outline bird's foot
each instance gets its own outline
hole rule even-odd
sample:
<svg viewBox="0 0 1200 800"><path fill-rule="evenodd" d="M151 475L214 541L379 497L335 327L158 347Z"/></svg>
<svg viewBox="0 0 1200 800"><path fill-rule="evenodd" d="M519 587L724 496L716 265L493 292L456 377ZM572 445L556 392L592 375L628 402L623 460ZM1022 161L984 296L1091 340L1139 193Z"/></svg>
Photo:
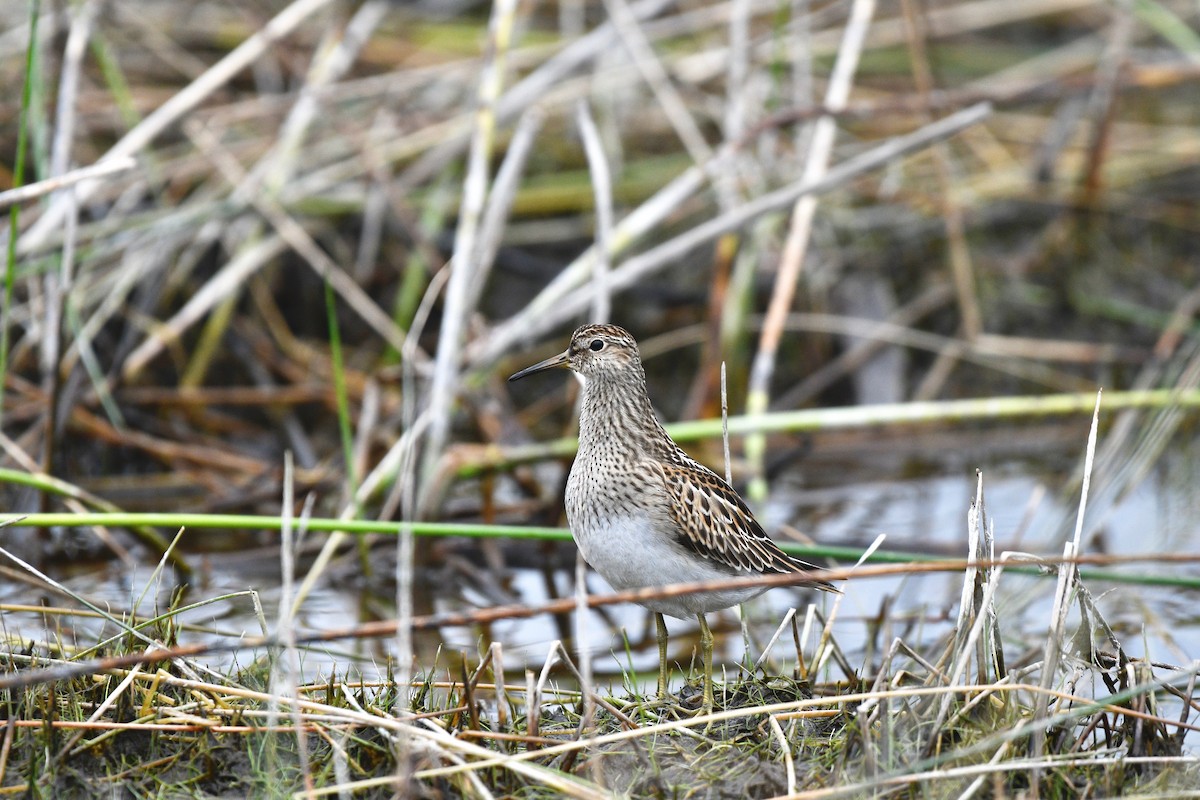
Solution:
<svg viewBox="0 0 1200 800"><path fill-rule="evenodd" d="M690 718L707 716L713 713L715 705L711 690L707 690L702 686L694 686L687 683L681 692L679 708L679 716ZM702 732L706 733L712 728L711 720Z"/></svg>
<svg viewBox="0 0 1200 800"><path fill-rule="evenodd" d="M669 692L660 692L654 695L643 697L640 704L645 710L661 711L676 718L683 716L689 717L697 713L695 708L691 707L686 699Z"/></svg>
<svg viewBox="0 0 1200 800"><path fill-rule="evenodd" d="M651 716L657 721L689 719L706 712L698 699L699 693L685 683L679 695L669 692L662 692L652 695L648 694L639 698L637 705L641 712Z"/></svg>

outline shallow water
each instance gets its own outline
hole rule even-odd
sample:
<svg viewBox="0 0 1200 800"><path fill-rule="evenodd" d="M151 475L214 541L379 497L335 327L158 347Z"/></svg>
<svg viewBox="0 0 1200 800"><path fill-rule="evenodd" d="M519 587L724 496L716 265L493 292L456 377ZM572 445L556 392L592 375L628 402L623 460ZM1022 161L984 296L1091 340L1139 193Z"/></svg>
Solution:
<svg viewBox="0 0 1200 800"><path fill-rule="evenodd" d="M966 513L976 490L975 465L984 469L985 502L999 552L1012 549L1056 555L1074 526L1079 494L1062 491L1082 455L1083 439L1049 435L1010 442L1004 452L975 458L958 447L938 462L925 451L919 459L884 437L871 446L857 439L823 448L818 440L814 456L773 478L773 495L761 515L769 531L786 522L821 543L861 547L883 534L885 548L959 558L966 554ZM1199 437L1180 436L1135 487L1117 499L1109 495L1099 476L1093 482L1095 504L1087 518L1084 551L1135 555L1150 552L1196 553L1200 540ZM856 670L896 636L918 648L951 633L962 588L957 573L849 580L831 631ZM254 635L276 628L282 591L273 547L243 553L193 556L201 574L187 601L210 601L180 616L182 622L199 628L181 633L181 641ZM1200 656L1200 627L1193 590L1087 582L1100 610L1130 656L1182 665ZM645 687L654 680L657 658L651 616L638 606L626 605L589 613L582 630L599 681L618 685L624 671L636 670ZM1010 663L1025 650L1027 660L1040 658L1050 617L1055 580L1006 573L996 600ZM76 563L62 583L109 610L139 607L143 614L166 607L171 587L155 581L148 564L131 570L114 561L87 566ZM345 627L387 609L391 601L360 581L348 580L319 586L304 604L297 622L301 632ZM560 632L552 619L543 617L495 622L485 634L503 643L504 664L508 671L540 670ZM308 650L302 662L306 678L314 680L349 669L370 678L381 676L396 644L386 639L337 643ZM756 659L790 608L796 608L801 629L811 601L828 616L837 601L830 595L778 587L747 606L750 649ZM442 668L458 663L457 650L474 662L488 644L480 630L450 627L418 636L418 659L426 668L440 647ZM115 628L99 620L72 619L51 632L30 613L5 613L6 631L26 639L56 639L89 644ZM484 593L458 582L437 580L417 598L418 607L436 611L494 604ZM717 662L734 671L745 650L736 608L709 617L718 638ZM517 567L504 576L503 587L527 604L550 600L541 570ZM672 661L687 669L698 637L694 621L670 620ZM769 670L784 673L795 667L795 646L788 630L772 650ZM1118 567L1130 573L1196 575L1195 566L1134 563ZM0 603L37 602L26 585L0 583ZM573 593L573 576L563 569L554 576L559 597ZM803 643L808 658L821 628L817 623ZM608 586L593 573L588 589L601 594ZM247 663L254 655L246 652L218 663ZM848 678L829 665L821 679ZM888 622L881 632L876 624L884 606ZM1078 625L1078 611L1073 611L1068 624ZM1076 454L1063 443L1079 444Z"/></svg>

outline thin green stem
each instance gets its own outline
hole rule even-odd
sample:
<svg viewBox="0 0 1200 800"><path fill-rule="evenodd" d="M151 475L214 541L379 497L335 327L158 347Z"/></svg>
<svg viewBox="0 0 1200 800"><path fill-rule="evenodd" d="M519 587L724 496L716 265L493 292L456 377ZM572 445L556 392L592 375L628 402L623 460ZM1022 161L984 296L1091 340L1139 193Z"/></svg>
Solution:
<svg viewBox="0 0 1200 800"><path fill-rule="evenodd" d="M806 432L902 425L1010 419L1042 416L1091 415L1097 397L1093 391L1035 396L999 397L941 401L916 402L799 410L729 417L728 422L729 435L736 436L776 432ZM566 437L536 444L504 448L489 448L480 459L458 467L458 478L473 477L490 470L505 469L519 464L574 456L578 439ZM1157 389L1105 392L1102 411L1107 412L1125 408L1200 407L1200 390L1181 391ZM722 436L722 419L716 418L672 423L664 427L678 443Z"/></svg>
<svg viewBox="0 0 1200 800"><path fill-rule="evenodd" d="M339 429L346 471L347 489L347 497L354 497L357 490L358 482L354 468L353 453L353 437L349 406L349 398L345 372L343 351L340 338L340 330L337 320L335 296L331 283L325 281L325 295L327 319L330 339L331 360L338 414Z"/></svg>
<svg viewBox="0 0 1200 800"><path fill-rule="evenodd" d="M115 512L111 513L42 513L26 514L0 513L0 527L10 524L41 528L98 526L115 527L165 527L169 528L279 530L284 526L281 516ZM540 526L495 525L435 522L403 522L416 536L437 537L499 538L552 541L571 541L568 529ZM1200 577L1119 572L1112 570L1082 568L1079 573L1084 579L1114 583L1200 589ZM402 523L383 521L314 518L306 519L306 529L317 532L341 532L357 534L397 534ZM821 545L802 545L780 542L779 546L788 554L808 560L824 558L850 562L862 557L862 549ZM945 555L877 550L868 559L869 563L882 564L925 563L946 560ZM1036 566L1007 566L1005 572L1054 578L1055 573ZM22 482L9 480L23 474L0 468L0 482ZM1139 559L1131 554L1124 562L1129 563Z"/></svg>
<svg viewBox="0 0 1200 800"><path fill-rule="evenodd" d="M40 13L40 0L32 0L30 7L30 37L26 53L25 74L23 84L17 134L17 149L14 162L12 188L23 186L28 145L29 112L31 107L38 39L37 32ZM10 210L9 230L4 281L3 298L0 302L0 426L3 422L4 396L9 348L9 326L7 322L15 287L16 249L19 236L19 220L20 204L14 204Z"/></svg>

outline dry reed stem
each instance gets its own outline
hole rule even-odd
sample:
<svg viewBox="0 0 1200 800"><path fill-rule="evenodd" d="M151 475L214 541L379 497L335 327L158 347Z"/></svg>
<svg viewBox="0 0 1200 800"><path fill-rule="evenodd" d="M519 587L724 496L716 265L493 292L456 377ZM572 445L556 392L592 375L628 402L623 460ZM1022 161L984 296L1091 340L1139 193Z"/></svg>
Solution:
<svg viewBox="0 0 1200 800"><path fill-rule="evenodd" d="M149 641L151 651L73 663L65 663L19 675L0 676L0 689L14 688L148 663L208 653L218 653L279 644L274 636L246 637L234 643L200 643L166 648ZM804 580L791 574L696 583L688 583L588 596L586 602L589 608L699 592L759 586L775 587L793 585ZM570 611L576 609L578 598L569 597L535 606L505 606L466 612L444 612L410 619L407 624L413 629L468 625ZM996 562L975 562L976 566L1011 566L1014 561L1045 565L1068 564L1074 567L1083 564L1133 563L1137 561L1168 563L1192 563L1200 561L1200 555L1159 553L1110 555L1106 554L1080 555L1070 560L1034 557L1027 554L1003 553ZM963 571L969 562L949 560L914 564L870 566L826 570L822 577L832 581L853 577L863 579L897 575ZM321 631L297 636L297 645L306 645L346 638L392 636L397 630L397 621L379 621L346 628ZM826 628L821 636L832 645ZM52 587L56 583L42 577Z"/></svg>
<svg viewBox="0 0 1200 800"><path fill-rule="evenodd" d="M470 260L476 269L469 286L470 296L465 306L473 313L482 298L498 252L503 241L510 212L521 181L525 176L526 164L546 118L546 112L539 106L533 106L521 115L514 129L505 154L488 194L486 206L480 224L475 253Z"/></svg>
<svg viewBox="0 0 1200 800"><path fill-rule="evenodd" d="M685 729L694 726L751 715L770 714L782 721L828 706L836 708L875 704L891 698L906 700L927 696L932 697L956 690L954 686L858 693L723 711L706 717L646 726L575 742L562 743L540 750L516 755L498 756L492 751L475 752L483 760L447 768L436 768L419 772L416 777L425 778L450 775L460 770L477 770L497 766L519 770L517 764L525 759L571 752L576 749ZM1053 715L1049 718L1031 718L1014 729L990 736L970 750L987 752L999 742L1009 742L1040 726L1098 711L1125 715L1171 725L1173 721L1061 692L1050 692L1051 695L1076 707L1075 711ZM399 735L410 734L420 736L419 730L391 718L337 708L295 697L278 697L279 701L306 712L305 720L319 721L326 725L353 724L377 727ZM157 677L165 684L261 702L270 702L272 694L178 678L161 674ZM1042 688L1028 684L1006 683L974 688L985 697L988 692L1024 692L1040 695ZM1177 673L1129 689L1125 693L1134 696L1194 673L1194 665ZM1196 759L1175 759L1176 763L1194 763ZM110 726L102 724L95 727L107 730ZM1011 768L1020 768L1019 762Z"/></svg>
<svg viewBox="0 0 1200 800"><path fill-rule="evenodd" d="M98 180L119 175L136 167L138 163L133 158L127 157L76 168L57 176L26 184L22 186L0 192L0 211L11 206L21 204L70 187L87 180Z"/></svg>
<svg viewBox="0 0 1200 800"><path fill-rule="evenodd" d="M817 207L817 195L810 192L798 197L791 211L788 230L765 319L750 372L746 403L747 413L752 416L765 412L769 406L769 396L785 320L792 306L808 246ZM846 105L875 6L874 0L854 0L825 95L824 106L839 110ZM802 183L815 183L824 179L829 171L837 129L834 119L824 115L815 122L801 178ZM753 475L746 491L753 501L765 500L765 437L756 434L747 438L743 447Z"/></svg>
<svg viewBox="0 0 1200 800"><path fill-rule="evenodd" d="M1045 646L1040 686L1048 690L1058 679L1057 671L1060 659L1066 649L1065 623L1071 596L1078 581L1078 568L1072 561L1080 552L1081 538L1096 445L1101 399L1098 392L1087 444L1082 488L1073 539L1065 543L1063 561L1059 566L1057 582ZM1031 747L1032 752L1040 753L1044 751L1045 729L1034 731ZM1038 695L1034 713L1039 716L1045 713L1048 696L1044 693Z"/></svg>
<svg viewBox="0 0 1200 800"><path fill-rule="evenodd" d="M791 205L799 197L818 194L842 186L861 174L880 167L906 154L923 148L930 142L951 136L979 122L991 113L990 106L983 104L963 110L908 134L896 137L863 153L849 158L815 180L803 180L750 201L727 214L701 224L666 242L627 260L611 274L610 288L615 292L632 287L639 281L669 265L695 247L736 229L762 215ZM517 342L537 335L581 312L590 302L590 287L572 288L573 278L581 265L590 266L590 262L580 259L566 269L521 312L498 327L468 358L475 363L490 363ZM655 210L639 220L639 224L649 224L684 200L701 178L699 170L693 169L671 187L673 191L656 196ZM614 248L621 248L623 237L620 224L614 232ZM717 161L727 156L723 150Z"/></svg>
<svg viewBox="0 0 1200 800"><path fill-rule="evenodd" d="M445 295L436 357L427 400L431 418L423 449L422 477L427 485L447 440L452 409L457 396L461 353L466 332L466 319L473 309L467 304L472 294L470 286L481 266L475 259L478 255L477 237L489 190L488 172L499 116L499 105L517 8L516 0L501 0L493 5L488 28L488 45L481 69L459 221L455 234L454 251L449 264L450 274ZM418 504L419 513L433 498L426 490Z"/></svg>
<svg viewBox="0 0 1200 800"><path fill-rule="evenodd" d="M650 89L661 110L688 154L695 164L705 164L713 159L713 152L681 97L672 84L665 68L656 55L626 0L603 0L609 19L616 29L621 46L626 50L642 79Z"/></svg>
<svg viewBox="0 0 1200 800"><path fill-rule="evenodd" d="M590 321L596 323L609 322L612 301L609 288L610 262L610 253L613 223L612 178L600 133L585 101L580 101L576 108L575 117L587 160L590 180L594 196L595 216L595 248L596 254L592 279L594 286ZM629 12L620 0L615 1L621 3L623 11Z"/></svg>
<svg viewBox="0 0 1200 800"><path fill-rule="evenodd" d="M41 351L44 375L87 367L92 386L77 391L63 415L75 433L108 446L133 447L169 465L192 463L195 484L215 488L242 483L247 476L277 479L277 460L240 447L233 454L197 444L197 437L173 439L165 426L136 429L149 415L185 419L210 434L271 431L272 426L242 423L222 428L229 418L202 408L208 402L226 402L239 395L206 385L198 393L169 393L142 386L134 391L161 392L155 404L132 413L122 383L136 372L140 380L155 380L172 368L169 359L184 367L188 379L202 380L216 359L219 334L282 350L281 357L242 351L262 368L251 376L259 388L281 381L280 395L266 387L238 401L275 407L305 399L329 402L331 395L305 389L301 381L328 374L322 349L301 343L312 334L280 314L271 319L270 287L257 273L291 248L319 261L344 262L347 253L357 253L353 277L344 276L343 295L351 299L374 278L378 287L384 266L371 273L372 261L383 266L409 244L389 240L384 220L390 219L377 185L382 175L395 210L411 202L419 210L436 178L464 156L473 126L457 92L480 62L468 57L420 68L397 67L373 48L405 47L406 37L375 27L388 4L365 2L344 31L313 31L299 25L328 4L298 2L210 68L171 42L171 28L130 20L125 23L148 34L158 34L149 49L163 63L177 64L188 82L178 91L137 84L137 107L153 112L121 139L122 132L109 118L98 119L97 98L112 101L98 91L65 101L54 132L58 142L68 141L72 114L78 119L77 159L98 142L122 139L76 189L89 198L89 212L73 230L61 223L71 215L56 197L19 241L23 252L49 253L51 247L66 246L64 279L69 291L55 285L57 264L23 261L22 297L2 323L18 332L13 363L21 364L17 374L5 375L6 424L25 425L30 419L54 428L52 414L38 417L45 405L57 407L53 385L47 393L26 386L28 364ZM765 69L784 50L809 40L816 57L826 57L839 49L837 15L802 16L795 27L773 28L777 4L758 0L690 7L655 19L667 3L608 3L619 18L590 32L583 30L576 4L560 6L565 30L576 30L579 38L515 46L508 55L517 75L511 91L495 96L496 134L518 119L500 175L488 187L473 260L488 265L504 241L525 241L539 221L508 219L521 177L535 181L578 156L548 153L528 176L518 164L543 121L551 137L561 129L579 98L623 94L625 101L644 104L648 132L683 131L693 157L709 148L699 131L716 123L729 141L738 141L738 150L721 149L711 161L671 182L665 193L615 226L607 241L598 233L596 247L523 314L540 322L547 307L557 326L603 302L609 288L627 289L679 258L686 249L652 250L660 264L638 255L603 280L592 280L604 267L595 253L622 255L643 239L653 248L657 229L680 220L686 236L696 230L694 219L718 209L714 215L738 231L738 191L760 198L791 168L786 148L778 146L781 125L825 116L866 141L919 124L916 116L995 98L1007 106L956 142L956 164L964 169L955 182L947 180L944 160L927 157L880 162L896 170L881 180L841 184L852 207L860 199L887 204L885 187L904 171L895 207L907 205L928 231L930 217L949 208L987 215L995 199L1046 199L1064 209L1085 202L1052 186L1044 198L1029 184L1029 163L1046 137L1051 112L1036 107L1057 104L1077 93L1091 98L1083 113L1056 144L1059 170L1083 177L1087 188L1105 187L1102 211L1142 215L1140 190L1152 176L1176 174L1182 161L1196 155L1196 137L1186 118L1153 125L1130 121L1116 93L1131 90L1149 96L1160 88L1196 79L1194 64L1121 64L1143 57L1143 44L1162 34L1132 23L1126 6L1117 7L1114 26L1094 11L1104 7L1084 0L983 0L929 10L927 37L904 28L915 20L912 9L891 10L871 26L863 49L894 47L912 40L917 48L955 47L995 27L1083 10L1062 45L1032 56L1004 54L1013 65L953 84L953 72L944 91L880 88L873 79L840 109L796 99L772 118L757 118L749 99L761 97ZM363 405L355 440L355 463L367 463L371 446L395 444L354 497L343 501L343 514L357 514L397 474L401 475L384 514L403 504L402 518L411 519L417 493L441 488L413 478L414 451L428 426L441 424L413 406L433 363L416 341L447 276L433 274L418 320L406 331L375 296L377 328L367 341L402 343L404 387L391 385L398 372L385 367L377 382L352 380L355 400ZM1008 335L1008 330L967 343L911 329L917 318L898 326L788 315L783 329L855 331L871 341L940 349L952 357L1046 386L1079 387L1070 365L1133 362L1145 358L1144 338L1132 337L1133 345ZM1179 429L1188 406L1120 420L1097 460L1081 548L1125 491L1138 484ZM979 676L986 668L987 618L1003 567L963 590L976 615L967 634L950 644L944 673L897 640L887 656L926 664L932 678L952 685L969 681L972 658ZM1191 404L1198 362L1184 334L1195 309L1186 297L1162 323L1159 355L1165 362L1147 367L1139 385L1169 387ZM535 334L530 326L512 326L521 316L511 317L489 333L487 316L471 327L471 311L456 311L465 348L452 359L454 369L491 370L500 355ZM412 626L440 624L438 618L412 618L412 529L399 539L397 632L404 670L410 667ZM132 345L203 323L202 344L189 353L189 345L158 342L151 361L141 352L113 357L107 337L115 327L135 331ZM469 765L479 754L442 743L437 732L416 749L469 770L468 782L454 785L487 796L485 774ZM241 69L257 62L269 92L269 70L279 63L299 88L247 99L243 86L230 81ZM26 469L37 464L26 457L53 445L53 434L31 436L32 427L4 438L6 456ZM806 643L819 638L814 675L826 659L840 657L827 620L811 609L806 618ZM352 221L372 196L375 234L348 248L342 220ZM289 432L301 463L320 465L322 428ZM893 721L888 704L901 703L897 696L859 713L862 723L893 724L898 731L912 713L902 707ZM750 273L774 240L766 233L739 253L739 267ZM1023 769L1041 762L999 761L1011 757L1010 743L991 741L991 769ZM917 774L931 781L950 777L972 781L968 796L990 773L930 769ZM122 166L114 152L130 147L146 168L131 177L102 172ZM219 157L242 172L230 190L209 160ZM874 732L865 746L886 765L890 735ZM637 54L634 66L602 57L625 40ZM261 175L279 192L264 201L244 195ZM158 146L168 125L193 134L194 142ZM73 508L104 505L62 481ZM369 132L336 124L364 111L375 120ZM227 299L243 292L247 279L255 302L248 315ZM1003 276L1021 289L1035 284L1020 265ZM18 26L0 38L0 55L23 43ZM1078 587L1082 613L1104 625L1084 587ZM824 381L852 369L867 347L824 374ZM859 785L882 791L914 776L883 775L880 783ZM74 15L74 52L93 2ZM272 224L261 245L245 243L264 217ZM1051 249L1052 233L1030 248L1030 264ZM297 470L296 479L316 485L328 470ZM356 375L373 374L381 363L368 352ZM604 124L621 125L617 111L597 103ZM35 35L50 46L55 28L48 17ZM1195 224L1177 211L1154 218L1188 227ZM0 752L2 774L16 726L9 726ZM57 96L71 98L71 70L65 68ZM292 77L292 64L314 53L306 74ZM210 265L205 253L227 247L232 257ZM480 308L482 289L473 285L464 309ZM984 700L976 694L952 718L956 722ZM342 205L335 212L311 211L314 199ZM572 208L568 227L584 230L586 216ZM770 736L787 741L780 720L770 716ZM195 30L196 38L222 47L212 29ZM177 719L202 724L202 714L176 709ZM431 274L436 253L427 232L424 247ZM684 249L712 240L709 238L671 240ZM635 164L636 146L620 141L629 164ZM528 700L537 705L548 688L542 682ZM349 71L386 69L391 73L359 77ZM1004 564L974 552L970 561L980 564ZM597 604L594 597L568 598L575 606ZM57 167L64 166L65 146L54 146ZM776 631L762 657L767 657L787 623ZM614 192L621 197L621 170L614 170ZM143 82L135 60L121 63ZM309 573L310 581L325 575L321 563ZM449 381L451 395L461 386L460 373ZM101 34L108 37L113 22L101 19ZM189 294L203 295L203 303L188 306ZM404 423L390 413L403 402ZM644 103L651 83L658 103ZM732 428L745 430L745 418L734 418ZM788 771L789 792L795 789L795 771ZM277 233L283 226L295 233L291 240ZM793 67L801 78L809 59ZM463 617L468 623L501 617ZM435 480L446 481L454 474L443 470ZM490 650L493 669L502 651ZM330 554L341 537L329 537Z"/></svg>
<svg viewBox="0 0 1200 800"><path fill-rule="evenodd" d="M330 0L295 0L270 21L198 78L157 109L107 151L99 163L121 159L138 154L168 127L175 124L211 94L260 57L270 45L286 36L309 17L327 5ZM22 253L35 252L47 244L50 234L64 223L69 207L68 201L64 200L53 204L20 239L19 248ZM99 183L85 180L76 186L76 199L83 204L99 189Z"/></svg>
<svg viewBox="0 0 1200 800"><path fill-rule="evenodd" d="M957 296L963 338L969 342L975 339L982 331L983 323L975 288L976 279L966 238L962 207L951 190L954 181L951 173L950 154L944 143L935 143L930 149L941 200L941 211L946 234L947 252ZM930 63L927 42L929 32L923 9L917 7L912 0L902 0L901 6L914 81L919 95L927 98L934 89L934 79ZM933 391L916 394L917 399L926 399L934 395Z"/></svg>
<svg viewBox="0 0 1200 800"><path fill-rule="evenodd" d="M529 759L557 755L588 747L597 747L616 742L649 737L748 716L773 715L783 721L791 718L792 714L826 706L855 707L864 703L875 703L889 698L908 699L940 695L961 690L954 687L919 687L877 692L855 692L831 698L815 698L718 711L711 714L639 727L635 729L600 735L584 741L564 743L530 752L490 758L464 766L418 771L417 778L443 777L465 769L484 769ZM1009 683L1004 685L975 687L978 691L1025 692L1038 696L1051 696L1075 704L1074 711L1043 717L1030 717L1018 726L988 736L981 743L954 753L953 758L964 757L975 751L988 751L991 747L1027 736L1040 727L1075 718L1094 711L1102 711L1119 714L1137 714L1124 707L1111 705L1091 699L1041 688L1032 684ZM1126 692L1141 693L1151 691L1166 681L1189 677L1200 667L1199 663L1168 677L1131 688ZM1182 756L1179 761L1186 763L1200 763L1200 758ZM1163 724L1173 725L1175 721L1144 715Z"/></svg>

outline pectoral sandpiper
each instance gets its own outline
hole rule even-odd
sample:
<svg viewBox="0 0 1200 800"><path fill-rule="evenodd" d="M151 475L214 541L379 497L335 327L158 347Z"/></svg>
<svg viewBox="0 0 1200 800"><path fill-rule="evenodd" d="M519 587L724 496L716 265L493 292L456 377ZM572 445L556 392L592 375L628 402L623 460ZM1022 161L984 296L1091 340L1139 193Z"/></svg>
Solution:
<svg viewBox="0 0 1200 800"><path fill-rule="evenodd" d="M817 566L789 557L767 536L739 495L719 476L687 455L668 435L653 412L637 345L628 332L614 325L586 325L574 331L567 351L511 375L510 382L554 367L572 369L583 385L578 452L566 484L565 505L570 530L585 560L617 590L726 579L743 576L820 572ZM762 594L767 586L702 592L642 602L655 613L660 662L658 694L667 697L667 633L663 614L682 619L693 615L699 620L704 673L703 713L711 712L713 705L712 656L713 638L704 613L728 608ZM836 592L836 588L816 576L796 583Z"/></svg>

